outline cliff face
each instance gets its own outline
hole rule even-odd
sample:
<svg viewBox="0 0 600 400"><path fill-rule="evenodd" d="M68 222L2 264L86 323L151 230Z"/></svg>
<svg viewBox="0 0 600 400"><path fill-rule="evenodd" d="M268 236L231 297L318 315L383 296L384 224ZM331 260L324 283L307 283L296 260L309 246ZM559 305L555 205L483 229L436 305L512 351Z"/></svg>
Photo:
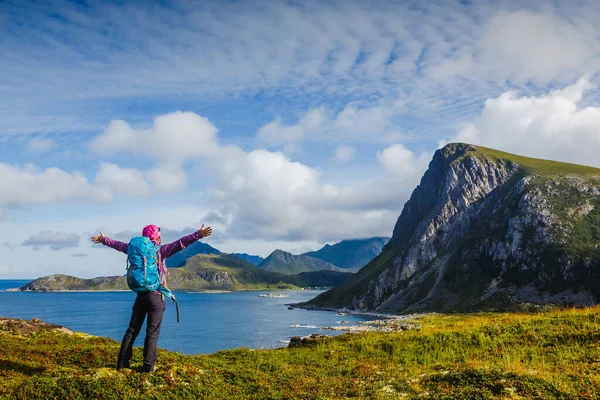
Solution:
<svg viewBox="0 0 600 400"><path fill-rule="evenodd" d="M382 254L342 285L316 298L311 305L381 312L452 311L507 308L516 303L549 303L586 304L595 303L600 290L598 275L600 264L600 170L576 165L525 158L465 144L451 144L436 152L426 173L406 204L395 226L392 239L384 248Z"/></svg>

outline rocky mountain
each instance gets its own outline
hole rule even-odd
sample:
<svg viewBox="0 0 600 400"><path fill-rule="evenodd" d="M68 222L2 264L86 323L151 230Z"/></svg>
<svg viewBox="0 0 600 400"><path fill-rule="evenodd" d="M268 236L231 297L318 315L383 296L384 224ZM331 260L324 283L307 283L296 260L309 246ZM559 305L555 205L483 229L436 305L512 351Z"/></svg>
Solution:
<svg viewBox="0 0 600 400"><path fill-rule="evenodd" d="M166 259L165 263L168 268L175 268L180 267L184 265L187 259L199 254L221 254L220 251L205 243L200 241L197 241Z"/></svg>
<svg viewBox="0 0 600 400"><path fill-rule="evenodd" d="M260 268L270 271L286 274L297 274L303 272L327 270L340 272L344 272L344 270L334 265L323 260L305 255L296 255L277 249L272 253L260 264Z"/></svg>
<svg viewBox="0 0 600 400"><path fill-rule="evenodd" d="M510 308L523 303L584 305L597 303L600 295L600 169L551 161L528 158L456 142L437 151L421 181L405 205L393 231L393 235L379 256L341 285L319 296L304 306L343 308L354 310L405 313L420 311L440 311L444 312Z"/></svg>
<svg viewBox="0 0 600 400"><path fill-rule="evenodd" d="M102 291L129 290L126 283L124 276L118 276L100 277L89 279L83 279L67 275L59 274L55 274L37 279L19 288L19 290L24 291L82 291L95 290Z"/></svg>
<svg viewBox="0 0 600 400"><path fill-rule="evenodd" d="M352 274L333 271L324 271L308 272L296 275L285 275L259 268L233 255L227 254L199 254L189 258L182 267L169 269L168 278L168 287L173 290L199 290L203 289L224 290L291 289L301 287L332 287L346 280ZM21 291L31 291L120 290L129 290L126 284L124 276L117 276L83 279L65 275L53 275L37 279L20 288Z"/></svg>
<svg viewBox="0 0 600 400"><path fill-rule="evenodd" d="M250 255L246 253L231 253L231 254L236 256L246 261L247 261L256 266L260 265L264 260L264 258L260 256L254 255Z"/></svg>
<svg viewBox="0 0 600 400"><path fill-rule="evenodd" d="M347 271L356 272L380 254L384 246L391 238L377 237L366 239L344 240L333 245L328 244L319 250L305 253L305 255L321 259Z"/></svg>

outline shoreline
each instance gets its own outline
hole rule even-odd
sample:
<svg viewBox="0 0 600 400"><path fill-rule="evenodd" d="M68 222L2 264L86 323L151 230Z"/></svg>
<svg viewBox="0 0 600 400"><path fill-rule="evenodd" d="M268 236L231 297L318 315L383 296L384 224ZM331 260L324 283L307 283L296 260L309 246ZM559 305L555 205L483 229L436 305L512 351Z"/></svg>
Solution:
<svg viewBox="0 0 600 400"><path fill-rule="evenodd" d="M345 308L339 308L339 309L328 307L302 306L301 303L291 303L284 305L291 307L303 309L310 311L326 311L331 312L344 313L349 315L362 316L372 317L386 319L405 319L416 318L428 315L433 315L438 313L433 312L423 313L401 314L393 314L383 313L364 311L350 310Z"/></svg>
<svg viewBox="0 0 600 400"><path fill-rule="evenodd" d="M64 289L56 290L20 290L20 288L10 288L8 289L0 290L0 292L12 292L35 293L67 293L71 292L80 293L91 293L96 292L100 293L115 292L127 292L132 290L120 289L96 290L62 290Z"/></svg>
<svg viewBox="0 0 600 400"><path fill-rule="evenodd" d="M298 289L274 289L268 288L246 289L202 289L184 288L182 289L170 289L174 292L183 292L192 294L207 293L213 294L224 293L247 292L262 292L260 291L268 292L291 291L299 292L300 291L308 291L312 290L317 291L322 291L322 289L306 289L302 288ZM19 288L8 288L0 290L0 292L13 292L36 293L92 293L96 292L100 293L115 292L133 292L131 289L105 289L101 290L91 289L64 289L32 290L22 290Z"/></svg>

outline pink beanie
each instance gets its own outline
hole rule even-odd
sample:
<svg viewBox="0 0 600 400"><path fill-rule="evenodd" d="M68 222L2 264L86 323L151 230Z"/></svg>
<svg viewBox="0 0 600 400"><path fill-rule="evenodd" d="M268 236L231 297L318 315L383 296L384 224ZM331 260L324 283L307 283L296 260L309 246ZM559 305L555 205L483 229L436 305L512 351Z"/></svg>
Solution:
<svg viewBox="0 0 600 400"><path fill-rule="evenodd" d="M149 225L145 227L144 226L142 233L143 236L150 238L150 240L155 241L157 240L160 235L160 228L155 225Z"/></svg>

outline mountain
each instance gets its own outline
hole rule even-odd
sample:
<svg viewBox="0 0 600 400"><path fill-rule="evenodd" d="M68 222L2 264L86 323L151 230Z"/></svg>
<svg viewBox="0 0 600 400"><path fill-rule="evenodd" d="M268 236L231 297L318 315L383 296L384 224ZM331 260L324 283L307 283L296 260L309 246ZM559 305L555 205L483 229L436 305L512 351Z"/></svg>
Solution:
<svg viewBox="0 0 600 400"><path fill-rule="evenodd" d="M326 270L345 272L343 270L330 263L323 260L305 255L293 255L290 253L277 249L266 258L260 265L260 267L266 270L290 275L304 272Z"/></svg>
<svg viewBox="0 0 600 400"><path fill-rule="evenodd" d="M173 290L198 290L202 289L229 290L291 289L299 287L332 287L346 280L352 274L335 271L322 271L308 272L296 275L286 275L259 268L233 255L225 254L199 254L189 258L183 267L169 269L168 277L168 287ZM21 291L54 291L87 290L129 290L123 276L115 276L84 279L66 275L53 275L37 279L20 288Z"/></svg>
<svg viewBox="0 0 600 400"><path fill-rule="evenodd" d="M220 251L207 244L200 241L197 241L166 259L165 263L168 268L175 268L183 266L188 258L200 254L221 254Z"/></svg>
<svg viewBox="0 0 600 400"><path fill-rule="evenodd" d="M353 310L404 313L423 311L459 312L486 309L509 309L524 303L545 304L586 305L598 302L600 291L600 169L577 165L523 157L461 143L453 143L437 151L421 181L405 205L393 231L393 235L379 256L338 287L324 293L304 305L312 307L345 308Z"/></svg>
<svg viewBox="0 0 600 400"><path fill-rule="evenodd" d="M377 237L366 239L344 240L333 245L328 244L319 250L305 253L305 255L321 259L343 269L355 272L364 266L381 253L384 246L391 238Z"/></svg>
<svg viewBox="0 0 600 400"><path fill-rule="evenodd" d="M256 266L260 265L264 260L264 258L260 256L254 255L250 255L246 253L231 253L231 254L236 256L246 261L247 261Z"/></svg>
<svg viewBox="0 0 600 400"><path fill-rule="evenodd" d="M169 286L173 289L186 289L190 290L201 289L248 290L266 288L291 288L291 284L283 280L284 276L261 269L236 256L225 254L216 255L212 254L199 254L188 259L183 267L169 270L168 280Z"/></svg>
<svg viewBox="0 0 600 400"><path fill-rule="evenodd" d="M67 275L59 274L39 278L19 288L19 290L24 291L84 291L93 290L102 291L125 290L129 290L126 283L124 276L118 276L100 277L89 279L83 279Z"/></svg>

